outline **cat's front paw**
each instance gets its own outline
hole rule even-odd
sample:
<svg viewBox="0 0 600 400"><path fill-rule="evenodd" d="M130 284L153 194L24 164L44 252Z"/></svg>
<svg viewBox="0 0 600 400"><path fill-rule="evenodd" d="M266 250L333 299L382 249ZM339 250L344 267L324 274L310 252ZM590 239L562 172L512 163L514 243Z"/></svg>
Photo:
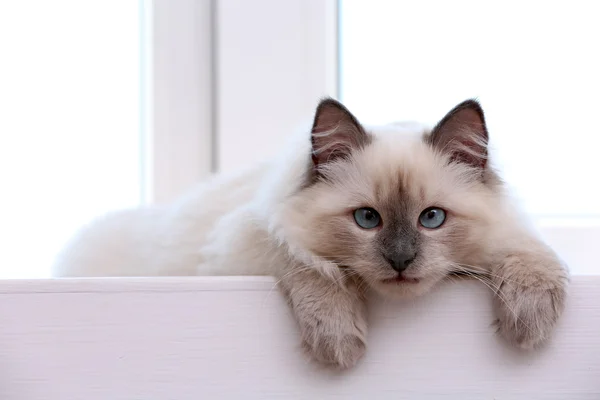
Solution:
<svg viewBox="0 0 600 400"><path fill-rule="evenodd" d="M362 358L366 350L366 337L367 331L366 306L364 292L359 289L360 282L354 277L341 276L344 280L336 279L333 285L329 279L324 279L322 275L310 269L305 269L298 272L284 276L284 292L287 296L300 328L302 344L310 358L320 363L334 368L345 369L352 367Z"/></svg>
<svg viewBox="0 0 600 400"><path fill-rule="evenodd" d="M529 256L514 257L507 259L505 264L492 279L497 289L495 300L498 332L509 341L521 348L526 349L534 348L546 341L550 336L557 321L564 309L567 291L568 279L567 273L558 260L544 257L540 259Z"/></svg>
<svg viewBox="0 0 600 400"><path fill-rule="evenodd" d="M303 347L312 358L323 364L342 369L346 369L354 366L363 356L366 350L366 344L364 336L361 332L355 331L340 331L336 332L334 327L329 327L329 329L321 329L318 328L314 330L310 329L304 332L302 340Z"/></svg>

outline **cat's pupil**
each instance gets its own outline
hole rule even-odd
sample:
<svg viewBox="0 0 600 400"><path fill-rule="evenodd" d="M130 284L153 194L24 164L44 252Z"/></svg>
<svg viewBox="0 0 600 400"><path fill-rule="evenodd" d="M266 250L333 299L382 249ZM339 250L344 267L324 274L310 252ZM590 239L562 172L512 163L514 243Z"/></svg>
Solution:
<svg viewBox="0 0 600 400"><path fill-rule="evenodd" d="M434 210L430 210L427 214L427 218L431 219L435 218L436 212Z"/></svg>
<svg viewBox="0 0 600 400"><path fill-rule="evenodd" d="M368 220L372 220L374 216L372 212L369 210L368 209L365 213L365 218Z"/></svg>

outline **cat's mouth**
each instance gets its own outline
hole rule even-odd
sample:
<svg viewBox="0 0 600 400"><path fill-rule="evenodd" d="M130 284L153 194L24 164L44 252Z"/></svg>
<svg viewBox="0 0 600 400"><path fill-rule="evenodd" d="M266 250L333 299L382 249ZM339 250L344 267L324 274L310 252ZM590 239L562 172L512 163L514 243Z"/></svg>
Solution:
<svg viewBox="0 0 600 400"><path fill-rule="evenodd" d="M407 283L415 284L419 283L419 279L415 278L411 278L400 275L397 276L393 278L389 278L382 280L382 283L387 284L397 284L395 285Z"/></svg>

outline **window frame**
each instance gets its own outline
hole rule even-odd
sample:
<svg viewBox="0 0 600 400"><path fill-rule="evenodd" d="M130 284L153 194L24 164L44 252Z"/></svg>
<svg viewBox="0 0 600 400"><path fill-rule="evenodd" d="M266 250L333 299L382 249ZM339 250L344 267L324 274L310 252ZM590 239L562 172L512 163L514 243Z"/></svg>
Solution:
<svg viewBox="0 0 600 400"><path fill-rule="evenodd" d="M219 171L230 172L259 161L275 153L292 127L304 128L307 118L311 118L319 98L326 96L337 97L337 0L260 0L249 2L237 0L215 0L215 58L215 136L218 141L215 155ZM277 39L273 41L273 31L277 31ZM252 145L252 152L245 151Z"/></svg>
<svg viewBox="0 0 600 400"><path fill-rule="evenodd" d="M214 69L213 61L214 41L213 25L215 1L177 0L153 0L142 5L143 11L145 48L149 50L144 55L143 87L147 90L143 96L144 156L144 199L146 203L164 203L174 199L197 182L209 176L214 170L214 145L215 141L213 125L214 99L213 81Z"/></svg>
<svg viewBox="0 0 600 400"><path fill-rule="evenodd" d="M337 0L259 0L251 3L238 0L180 0L176 2L165 0L153 0L146 10L146 35L149 51L145 56L144 86L148 94L144 109L146 132L145 153L144 196L147 203L162 203L172 200L201 180L218 171L229 172L260 160L275 152L285 135L281 134L310 116L319 98L325 96L337 97ZM268 43L264 40L272 23L273 13L278 8L293 8L300 12L286 14L277 41ZM247 146L240 145L240 130L264 143L261 148L246 152ZM270 70L265 67L265 53L270 55ZM309 55L312 62L307 66L303 61L302 55ZM253 51L240 44L252 43ZM285 70L286 74L273 74L278 70ZM290 75L294 82L290 89Z"/></svg>

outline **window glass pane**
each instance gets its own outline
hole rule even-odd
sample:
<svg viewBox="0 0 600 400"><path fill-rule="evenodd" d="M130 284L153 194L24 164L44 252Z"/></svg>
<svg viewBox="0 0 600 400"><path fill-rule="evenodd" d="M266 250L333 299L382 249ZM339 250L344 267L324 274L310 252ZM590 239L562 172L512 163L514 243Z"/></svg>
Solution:
<svg viewBox="0 0 600 400"><path fill-rule="evenodd" d="M6 1L0 3L0 111L0 180L2 187L0 214L0 278L45 277L56 253L79 226L95 216L112 209L138 205L141 200L142 187L141 126L141 2L116 0L102 1L55 0L51 1Z"/></svg>
<svg viewBox="0 0 600 400"><path fill-rule="evenodd" d="M600 103L600 25L598 21L600 3L589 1L513 1L493 2L471 1L431 1L341 0L340 12L341 68L341 98L364 122L376 124L408 119L433 124L458 102L470 97L478 97L486 111L495 159L504 176L528 211L537 216L568 217L599 217L600 191L597 174L600 169L600 125L596 122Z"/></svg>

